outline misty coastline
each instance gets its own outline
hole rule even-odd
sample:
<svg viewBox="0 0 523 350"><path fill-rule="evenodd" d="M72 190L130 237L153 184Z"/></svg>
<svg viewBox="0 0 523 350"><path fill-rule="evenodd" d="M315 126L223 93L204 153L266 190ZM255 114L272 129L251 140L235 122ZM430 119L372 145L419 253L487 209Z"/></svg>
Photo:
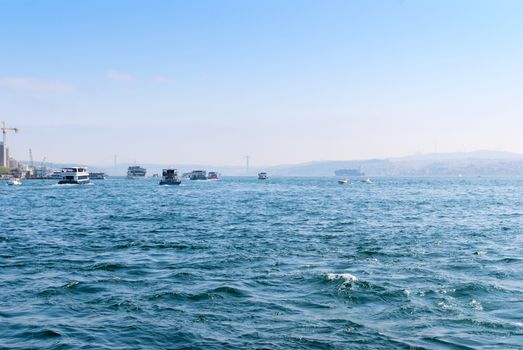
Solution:
<svg viewBox="0 0 523 350"><path fill-rule="evenodd" d="M273 176L334 176L334 171L338 169L359 169L367 176L523 176L523 155L515 153L498 151L485 151L422 154L396 158L356 160L336 160L314 161L304 163L263 166L252 165L248 170L243 166L236 166L201 164L174 164L176 168L182 172L188 172L194 169L205 169L219 172L225 176L253 176L262 171L268 172ZM126 174L127 167L133 164L121 162L115 167L111 165L84 164L95 170L104 171L113 176L122 176ZM140 163L148 169L149 174L160 173L162 168L172 167L173 164ZM67 163L54 163L50 165L57 168L74 165Z"/></svg>

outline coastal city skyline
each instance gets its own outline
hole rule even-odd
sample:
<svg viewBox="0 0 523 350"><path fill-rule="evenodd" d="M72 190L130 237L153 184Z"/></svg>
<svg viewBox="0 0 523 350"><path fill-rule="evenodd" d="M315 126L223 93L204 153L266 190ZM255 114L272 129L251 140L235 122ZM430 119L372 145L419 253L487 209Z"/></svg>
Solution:
<svg viewBox="0 0 523 350"><path fill-rule="evenodd" d="M331 1L328 5L304 1L278 2L176 2L154 1L147 8L135 2L82 2L50 1L42 3L20 1L0 3L0 37L5 54L0 65L0 118L22 130L16 135L7 135L12 157L26 160L31 147L37 160L45 158L56 163L111 164L115 153L121 162L242 165L247 154L259 165L291 164L316 160L341 160L396 157L419 153L468 151L487 149L523 153L523 145L519 133L523 125L520 113L523 105L516 92L521 90L523 51L518 39L523 35L520 1L506 1L498 3L471 1L414 2L410 1L355 2Z"/></svg>

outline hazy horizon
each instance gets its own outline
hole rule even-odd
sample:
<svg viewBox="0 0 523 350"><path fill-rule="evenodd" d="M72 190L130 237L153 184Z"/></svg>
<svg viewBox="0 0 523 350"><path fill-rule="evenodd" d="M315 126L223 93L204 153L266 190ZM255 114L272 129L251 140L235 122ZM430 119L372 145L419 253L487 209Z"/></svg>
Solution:
<svg viewBox="0 0 523 350"><path fill-rule="evenodd" d="M255 174L259 171L289 168L298 168L303 166L340 163L338 167L343 167L356 168L370 162L389 161L399 163L431 162L433 164L441 161L445 162L462 161L496 161L523 162L523 154L511 152L491 150L476 150L468 152L426 153L411 154L399 157L369 158L361 159L334 159L310 160L302 162L293 163L269 164L259 164L249 161L249 175ZM220 171L232 171L245 174L246 164L202 163L175 163L171 162L157 163L145 161L143 162L118 161L116 165L118 170L121 174L125 174L128 166L133 165L137 165L145 167L152 167L157 170L161 167L178 168L179 170L188 171L200 168L204 168L209 171L217 170ZM71 166L89 166L91 170L110 171L116 170L114 166L114 158L112 163L99 163L63 162L56 162L46 161L45 165L50 167ZM35 159L35 164L43 164ZM24 162L28 162L28 159L19 159Z"/></svg>
<svg viewBox="0 0 523 350"><path fill-rule="evenodd" d="M339 160L400 157L420 153L467 151L489 149L522 153L523 103L518 94L522 86L523 38L523 3L516 1L373 1L286 1L243 2L233 1L168 2L94 1L85 2L35 1L0 2L0 40L3 54L0 63L0 119L22 131L7 136L12 157L27 160L30 147L36 161L59 163L112 164L115 153L120 163L195 164L223 164L242 167L248 154L253 166L301 163L316 160Z"/></svg>

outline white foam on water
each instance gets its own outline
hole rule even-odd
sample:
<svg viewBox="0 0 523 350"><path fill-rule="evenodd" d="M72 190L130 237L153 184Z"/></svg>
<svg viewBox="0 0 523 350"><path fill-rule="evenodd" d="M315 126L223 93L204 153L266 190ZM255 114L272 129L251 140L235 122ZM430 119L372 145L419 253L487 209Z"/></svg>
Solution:
<svg viewBox="0 0 523 350"><path fill-rule="evenodd" d="M344 283L350 283L358 280L356 276L353 275L348 273L338 274L333 273L329 273L325 276L328 280L332 280L343 279L344 281Z"/></svg>
<svg viewBox="0 0 523 350"><path fill-rule="evenodd" d="M481 311L483 310L483 308L482 304L478 301L474 299L472 300L471 300L469 304L472 308L476 310Z"/></svg>

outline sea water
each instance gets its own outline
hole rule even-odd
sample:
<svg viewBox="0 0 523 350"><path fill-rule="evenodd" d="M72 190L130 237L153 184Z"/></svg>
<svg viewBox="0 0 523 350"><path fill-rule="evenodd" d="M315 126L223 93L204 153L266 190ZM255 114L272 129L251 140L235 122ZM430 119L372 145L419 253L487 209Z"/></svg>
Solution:
<svg viewBox="0 0 523 350"><path fill-rule="evenodd" d="M371 184L355 181L349 185L339 185L335 178L271 178L265 182L250 178L224 178L219 181L184 181L181 186L159 186L155 180L134 181L118 178L96 181L91 185L59 186L51 181L26 180L21 187L0 186L0 348L36 349L173 349L182 348L223 349L523 349L523 178L450 178L375 178Z"/></svg>

